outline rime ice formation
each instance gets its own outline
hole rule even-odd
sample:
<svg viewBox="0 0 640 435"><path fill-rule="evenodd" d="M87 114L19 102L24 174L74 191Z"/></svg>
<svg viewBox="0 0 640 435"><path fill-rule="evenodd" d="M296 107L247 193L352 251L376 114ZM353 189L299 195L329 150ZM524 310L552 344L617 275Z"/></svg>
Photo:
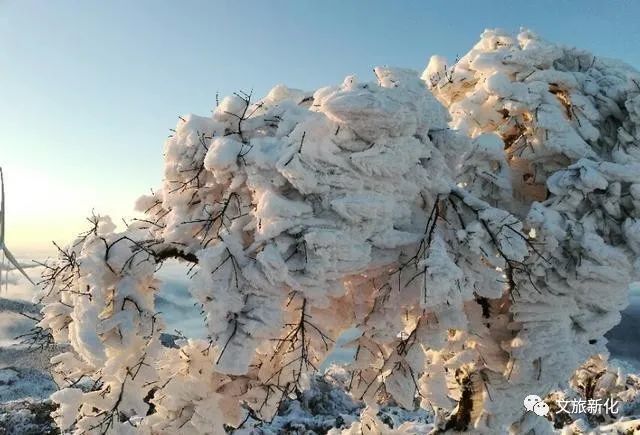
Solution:
<svg viewBox="0 0 640 435"><path fill-rule="evenodd" d="M504 141L504 152L494 158L497 164L477 179L483 190L470 189L493 204L511 211L530 228L536 250L529 253L525 268L512 268L509 280L516 294L509 310L512 322L507 329L515 336L501 345L510 355L507 380L510 394L518 384L526 391L545 391L559 379L566 379L589 355L605 352L603 334L619 321L619 311L626 306L628 283L638 277L640 246L640 147L640 74L621 62L598 58L584 51L566 48L545 42L530 32L521 32L516 39L498 31L486 31L478 44L453 67L447 67L441 58L433 58L423 76L435 94L449 109L453 117L452 126L472 136L497 133ZM499 195L499 182L487 181L500 178L509 169L513 200Z"/></svg>
<svg viewBox="0 0 640 435"><path fill-rule="evenodd" d="M340 86L323 88L311 94L277 85L262 101L242 92L222 100L211 117L182 116L165 149L165 179L161 189L135 204L146 216L119 233L108 218L95 217L91 228L63 250L45 274L44 318L39 325L72 349L52 359L55 374L63 388L52 397L60 406L54 417L62 429L75 433L225 433L225 427L240 427L247 418L271 419L283 399L301 391L342 332L356 325L361 335L350 344L357 350L351 371L350 394L371 406L362 412L373 419L379 396L389 396L402 407L436 409L439 431L466 430L487 433L545 428L546 420L525 415L521 399L529 394L545 395L591 354L605 351L602 335L618 321L640 247L640 155L637 144L640 101L637 73L625 66L546 43L526 32L514 38L487 30L479 44L452 69L440 57L431 61L421 80L414 71L376 67L376 82L362 83L349 76ZM161 347L162 315L154 310L155 270L166 258L179 258L194 265L191 291L199 302L209 339L178 339L177 348Z"/></svg>

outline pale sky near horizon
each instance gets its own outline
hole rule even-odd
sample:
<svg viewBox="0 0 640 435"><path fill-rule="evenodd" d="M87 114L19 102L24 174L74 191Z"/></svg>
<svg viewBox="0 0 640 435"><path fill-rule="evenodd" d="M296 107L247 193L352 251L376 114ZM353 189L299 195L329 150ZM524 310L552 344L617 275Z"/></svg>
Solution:
<svg viewBox="0 0 640 435"><path fill-rule="evenodd" d="M132 211L134 199L161 184L163 142L180 114L192 112L206 116L215 105L215 96L252 88L259 97L279 82L306 90L341 82L345 75L356 74L363 80L372 80L371 68L381 64L423 69L431 55L440 54L452 59L468 51L485 28L500 27L516 33L522 25L550 40L587 49L598 55L617 58L640 68L640 1L433 1L301 2L272 0L268 2L195 1L175 2L133 1L66 1L0 0L0 165L4 168L7 193L7 243L19 255L34 255L51 249L51 240L65 242L80 229L92 209L118 220Z"/></svg>

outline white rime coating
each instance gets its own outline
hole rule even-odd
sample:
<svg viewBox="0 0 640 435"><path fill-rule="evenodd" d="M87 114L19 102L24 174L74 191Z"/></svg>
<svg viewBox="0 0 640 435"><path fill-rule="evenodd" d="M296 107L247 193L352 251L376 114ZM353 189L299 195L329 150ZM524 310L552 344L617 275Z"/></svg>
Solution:
<svg viewBox="0 0 640 435"><path fill-rule="evenodd" d="M384 395L406 408L435 409L440 430L497 433L533 425L520 403L527 394L545 395L590 355L605 351L603 334L616 324L638 265L640 202L638 135L640 104L638 74L626 66L547 43L524 31L517 39L488 30L477 45L451 69L441 57L434 58L423 75L404 69L374 68L376 82L360 83L351 75L340 85L308 93L278 85L259 101L241 92L222 100L211 117L183 116L165 146L165 177L160 189L138 200L135 208L146 215L118 233L107 217L92 217L93 226L60 252L58 260L46 268L42 328L71 349L51 362L62 389L52 397L60 406L55 419L69 433L225 434L225 425L238 428L247 417L270 420L283 399L302 391L343 332L357 326L349 389L353 398L367 402L362 421L344 432L361 430ZM153 303L158 286L154 271L169 257L193 264L190 291L200 306L208 339L179 338L172 348L160 345L163 322Z"/></svg>
<svg viewBox="0 0 640 435"><path fill-rule="evenodd" d="M640 236L640 204L637 193L640 180L640 117L640 73L620 62L596 57L584 51L548 43L529 31L523 31L516 37L494 30L487 30L473 49L451 67L441 58L433 58L423 76L433 92L452 114L452 126L474 137L497 133L504 141L503 157L509 167L513 198L501 196L481 177L482 191L470 189L499 207L510 211L523 222L533 245L523 267L515 265L506 271L516 293L509 310L508 338L500 345L510 356L505 380L509 389L497 385L493 400L501 406L500 419L506 424L521 412L520 399L531 392L542 396L559 381L564 380L591 355L606 352L604 334L620 321L619 312L626 307L629 282L639 279L638 240ZM490 174L499 177L503 168L496 164ZM516 424L512 430L521 433L530 430ZM509 414L507 397L512 397L513 413Z"/></svg>

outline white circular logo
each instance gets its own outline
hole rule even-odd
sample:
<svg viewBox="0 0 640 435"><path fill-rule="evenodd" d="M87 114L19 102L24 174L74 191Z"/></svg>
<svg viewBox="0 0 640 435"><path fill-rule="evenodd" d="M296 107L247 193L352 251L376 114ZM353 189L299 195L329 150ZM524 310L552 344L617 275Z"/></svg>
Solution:
<svg viewBox="0 0 640 435"><path fill-rule="evenodd" d="M540 416L546 416L549 411L549 406L544 402L542 400L538 395L528 395L523 402L524 406L527 411L532 411L536 414Z"/></svg>
<svg viewBox="0 0 640 435"><path fill-rule="evenodd" d="M541 398L539 396L535 395L528 395L524 400L524 407L525 407L527 411L532 411L535 404L539 402L541 402Z"/></svg>
<svg viewBox="0 0 640 435"><path fill-rule="evenodd" d="M546 416L549 411L549 407L545 402L541 401L537 403L536 403L533 408L534 413L535 413L540 416Z"/></svg>

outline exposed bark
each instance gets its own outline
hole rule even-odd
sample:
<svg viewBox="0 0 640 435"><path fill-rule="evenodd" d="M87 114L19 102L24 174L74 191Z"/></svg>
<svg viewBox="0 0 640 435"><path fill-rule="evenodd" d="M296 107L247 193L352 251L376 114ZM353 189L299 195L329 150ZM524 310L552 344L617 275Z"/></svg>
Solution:
<svg viewBox="0 0 640 435"><path fill-rule="evenodd" d="M191 263L198 264L199 260L195 254L185 252L176 248L166 248L159 251L154 254L154 258L159 262L163 261L167 259L174 258L181 259Z"/></svg>

